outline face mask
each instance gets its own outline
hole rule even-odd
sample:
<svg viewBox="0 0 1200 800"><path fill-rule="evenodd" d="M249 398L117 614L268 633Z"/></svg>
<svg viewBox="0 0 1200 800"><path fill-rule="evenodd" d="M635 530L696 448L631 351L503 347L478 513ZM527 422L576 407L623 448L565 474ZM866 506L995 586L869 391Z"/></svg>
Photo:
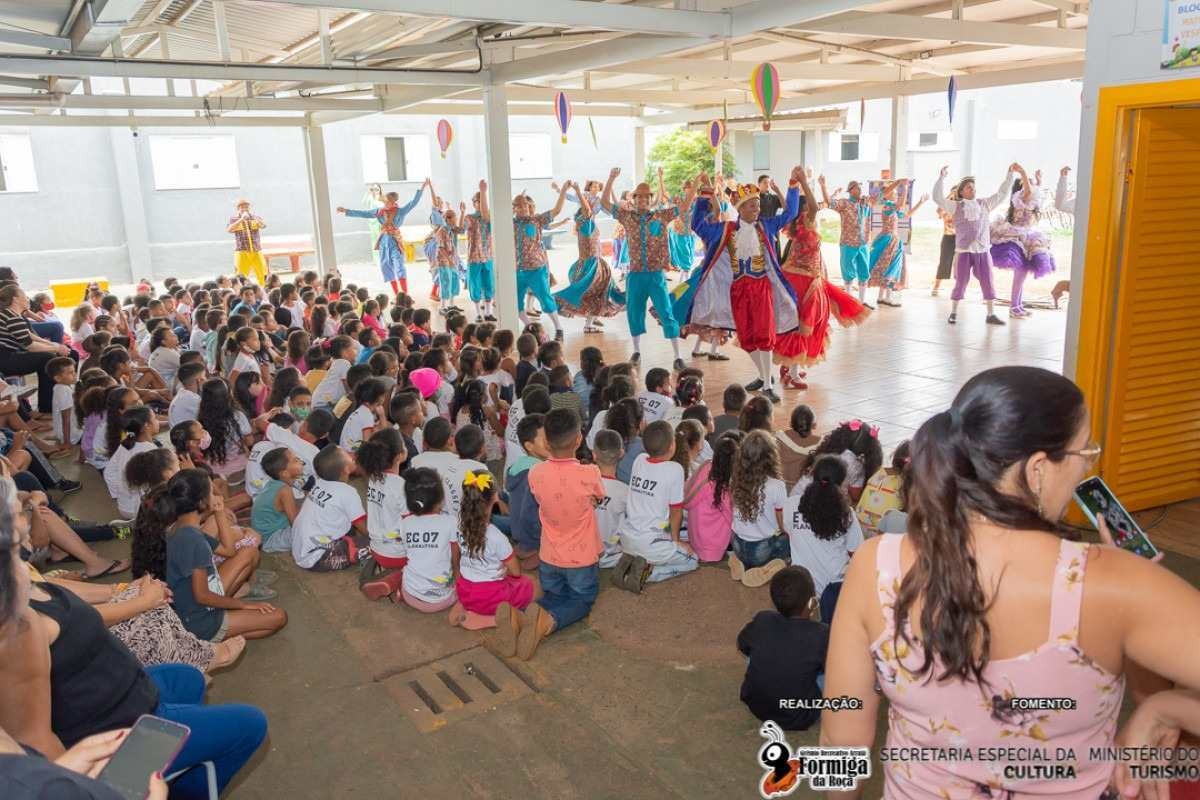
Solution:
<svg viewBox="0 0 1200 800"><path fill-rule="evenodd" d="M207 450L211 444L211 436L207 430L202 432L201 437L199 443L200 449Z"/></svg>
<svg viewBox="0 0 1200 800"><path fill-rule="evenodd" d="M309 416L311 409L308 407L296 407L291 409L291 413L294 418L300 421L304 420Z"/></svg>
<svg viewBox="0 0 1200 800"><path fill-rule="evenodd" d="M53 302L47 302L42 304L42 310L47 312L52 310L56 307Z"/></svg>

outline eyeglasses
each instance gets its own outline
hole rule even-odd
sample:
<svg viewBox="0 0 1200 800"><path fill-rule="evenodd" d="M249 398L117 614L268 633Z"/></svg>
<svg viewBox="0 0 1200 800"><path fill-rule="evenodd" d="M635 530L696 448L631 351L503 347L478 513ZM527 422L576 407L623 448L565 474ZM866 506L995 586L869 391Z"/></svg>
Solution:
<svg viewBox="0 0 1200 800"><path fill-rule="evenodd" d="M1064 451L1064 455L1072 455L1084 458L1090 464L1094 464L1102 452L1102 447L1093 440L1088 442L1088 446L1082 449Z"/></svg>

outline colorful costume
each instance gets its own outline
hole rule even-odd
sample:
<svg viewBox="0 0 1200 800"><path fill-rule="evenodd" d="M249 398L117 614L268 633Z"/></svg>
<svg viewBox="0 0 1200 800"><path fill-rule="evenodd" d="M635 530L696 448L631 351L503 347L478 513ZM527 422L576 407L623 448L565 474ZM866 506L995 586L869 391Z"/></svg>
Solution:
<svg viewBox="0 0 1200 800"><path fill-rule="evenodd" d="M619 222L614 226L613 233L613 267L617 270L623 272L627 272L629 267L629 254L625 231Z"/></svg>
<svg viewBox="0 0 1200 800"><path fill-rule="evenodd" d="M840 264L843 282L847 284L867 281L870 276L871 257L868 248L868 238L867 227L871 214L871 206L868 200L863 198L856 202L849 199L841 199L834 202L831 207L838 213L841 219L840 254Z"/></svg>
<svg viewBox="0 0 1200 800"><path fill-rule="evenodd" d="M467 238L468 290L471 300L477 303L483 300L490 301L494 298L495 287L491 222L482 220L481 213L475 212L467 215L465 225Z"/></svg>
<svg viewBox="0 0 1200 800"><path fill-rule="evenodd" d="M424 190L419 188L409 203L403 206L384 206L378 209L362 210L346 209L345 216L373 220L379 227L374 242L373 249L378 252L378 261L382 276L385 281L406 281L407 277L404 250L404 243L401 230L407 216L420 201Z"/></svg>
<svg viewBox="0 0 1200 800"><path fill-rule="evenodd" d="M861 324L871 313L862 303L845 291L828 281L827 271L822 257L820 235L812 228L802 228L791 241L788 256L782 266L783 274L792 288L799 305L800 326L794 331L782 335L776 343L774 361L779 364L805 366L824 361L830 338L830 315L845 327Z"/></svg>
<svg viewBox="0 0 1200 800"><path fill-rule="evenodd" d="M239 274L249 277L253 277L260 286L265 285L267 270L266 260L262 252L260 234L261 229L265 228L265 224L261 218L256 215L250 215L245 220L239 215L230 218L227 228L238 224L238 228L233 231L235 238L235 268Z"/></svg>
<svg viewBox="0 0 1200 800"><path fill-rule="evenodd" d="M991 275L992 267L989 215L1009 194L1013 179L1010 173L996 194L987 198L948 200L944 191L944 177L939 177L933 188L933 198L935 203L952 218L956 234L955 261L955 285L951 296L952 300L959 301L965 296L966 287L973 275L979 282L985 300L994 300L995 296Z"/></svg>
<svg viewBox="0 0 1200 800"><path fill-rule="evenodd" d="M368 191L362 201L362 207L366 209L374 208L376 212L384 207L385 203L377 198ZM372 242L378 241L381 231L381 224L378 217L373 217L368 220L368 228ZM377 266L382 272L381 257L381 251L373 247L372 252L373 258Z"/></svg>
<svg viewBox="0 0 1200 800"><path fill-rule="evenodd" d="M599 234L594 218L582 209L575 214L575 219L579 256L570 268L568 276L569 286L553 294L562 316L582 316L586 318L611 317L618 313L626 298L613 282L610 267L599 253Z"/></svg>
<svg viewBox="0 0 1200 800"><path fill-rule="evenodd" d="M936 275L936 280L946 280L950 278L952 273L956 244L956 237L953 217L946 214L940 207L937 214L943 223L943 234L940 245L940 254L938 268Z"/></svg>
<svg viewBox="0 0 1200 800"><path fill-rule="evenodd" d="M670 223L679 213L675 207L654 211L640 212L614 204L605 208L624 229L629 260L629 272L626 284L626 310L631 335L636 337L645 334L647 304L652 302L666 339L679 338L679 326L675 319L664 273L670 264L667 230Z"/></svg>
<svg viewBox="0 0 1200 800"><path fill-rule="evenodd" d="M1054 273L1056 266L1051 250L1051 239L1036 227L1039 208L1038 193L1036 189L1030 200L1026 202L1023 190L1018 189L1011 196L1011 221L1006 217L992 223L990 232L992 243L990 250L994 266L1001 269L1013 269L1011 309L1019 313L1023 311L1023 284L1031 272L1036 279Z"/></svg>
<svg viewBox="0 0 1200 800"><path fill-rule="evenodd" d="M752 224L709 220L711 198L704 195L697 198L692 214L692 227L705 244L706 253L703 264L675 290L675 306L691 332L700 332L709 329L736 330L740 346L748 352L774 350L778 336L798 328L800 321L796 298L780 267L770 239L799 213L800 202L798 188L789 187L784 214ZM745 245L752 231L759 243L758 254L750 255Z"/></svg>
<svg viewBox="0 0 1200 800"><path fill-rule="evenodd" d="M526 293L530 292L536 297L544 312L557 313L557 307L550 289L548 262L543 239L543 231L553 220L552 212L545 212L529 217L513 217L517 267L517 304L519 313L524 313Z"/></svg>
<svg viewBox="0 0 1200 800"><path fill-rule="evenodd" d="M669 227L669 247L672 266L688 273L693 267L695 256L695 250L696 236L689 230L685 230L681 233L676 230L674 224Z"/></svg>
<svg viewBox="0 0 1200 800"><path fill-rule="evenodd" d="M882 220L880 233L873 239L870 248L870 268L868 286L873 287L897 285L902 277L904 263L903 244L898 235L898 222L907 214L894 201L883 199L881 214Z"/></svg>
<svg viewBox="0 0 1200 800"><path fill-rule="evenodd" d="M461 259L457 251L457 236L465 229L461 227L452 227L439 210L434 210L430 216L430 223L433 227L433 237L435 245L433 262L437 269L437 281L439 289L439 296L442 301L449 302L460 292L459 272L461 265Z"/></svg>

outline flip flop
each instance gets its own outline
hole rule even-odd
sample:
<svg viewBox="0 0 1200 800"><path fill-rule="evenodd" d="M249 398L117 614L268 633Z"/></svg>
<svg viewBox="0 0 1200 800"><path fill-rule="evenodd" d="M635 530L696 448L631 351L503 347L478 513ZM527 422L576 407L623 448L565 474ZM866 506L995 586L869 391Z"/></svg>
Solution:
<svg viewBox="0 0 1200 800"><path fill-rule="evenodd" d="M92 575L86 573L81 573L81 579L85 581L94 581L110 575L114 575L127 571L130 567L129 563L122 566L121 560L113 560L107 568L98 574Z"/></svg>

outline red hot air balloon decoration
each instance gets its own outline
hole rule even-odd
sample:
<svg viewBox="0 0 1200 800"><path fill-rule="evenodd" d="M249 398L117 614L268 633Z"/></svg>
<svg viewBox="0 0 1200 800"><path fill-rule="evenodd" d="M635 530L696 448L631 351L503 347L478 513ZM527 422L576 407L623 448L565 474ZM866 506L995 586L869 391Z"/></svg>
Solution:
<svg viewBox="0 0 1200 800"><path fill-rule="evenodd" d="M564 92L560 91L556 93L554 100L554 106L555 116L562 135L562 144L567 144L567 132L573 115L571 104Z"/></svg>
<svg viewBox="0 0 1200 800"><path fill-rule="evenodd" d="M708 136L708 142L714 154L720 147L727 134L726 123L722 120L714 120L709 123L707 132Z"/></svg>
<svg viewBox="0 0 1200 800"><path fill-rule="evenodd" d="M763 131L770 131L771 118L780 99L780 81L777 69L771 63L762 63L752 70L750 82L752 92L755 100L764 118Z"/></svg>
<svg viewBox="0 0 1200 800"><path fill-rule="evenodd" d="M441 119L437 124L437 138L441 152L441 157L444 159L453 139L453 129L451 123L445 119Z"/></svg>

